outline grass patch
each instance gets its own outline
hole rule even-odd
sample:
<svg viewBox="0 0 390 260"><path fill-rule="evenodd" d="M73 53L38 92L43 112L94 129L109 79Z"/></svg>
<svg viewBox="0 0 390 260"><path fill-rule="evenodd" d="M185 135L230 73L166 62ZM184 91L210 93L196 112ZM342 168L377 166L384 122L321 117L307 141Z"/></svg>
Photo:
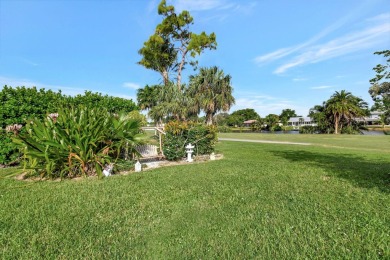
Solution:
<svg viewBox="0 0 390 260"><path fill-rule="evenodd" d="M371 150L381 152L390 153L390 136L383 135L381 136L359 135L355 135L313 134L275 134L253 133L218 133L219 138L233 138L237 139L260 140L275 141L294 142L309 143L318 146L342 148L352 149L361 150L359 151L367 150Z"/></svg>
<svg viewBox="0 0 390 260"><path fill-rule="evenodd" d="M230 142L224 141L217 145L218 152L222 152L225 159L206 163L167 167L129 176L114 176L101 180L84 179L80 181L70 180L58 182L23 182L8 178L0 178L0 259L21 258L142 258L165 259L192 258L346 258L351 259L374 258L389 258L390 230L390 187L390 166L388 146L382 145L361 149L354 139L317 139L313 136L303 135L318 145L306 146ZM358 141L370 143L365 136L356 136ZM0 176L8 175L8 170L0 170ZM334 148L336 142L346 148ZM289 139L289 141L304 142L303 140Z"/></svg>

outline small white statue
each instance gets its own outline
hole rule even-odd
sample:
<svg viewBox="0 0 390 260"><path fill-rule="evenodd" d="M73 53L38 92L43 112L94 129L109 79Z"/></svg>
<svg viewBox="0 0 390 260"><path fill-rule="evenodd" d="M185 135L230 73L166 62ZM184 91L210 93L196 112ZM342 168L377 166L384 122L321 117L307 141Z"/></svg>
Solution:
<svg viewBox="0 0 390 260"><path fill-rule="evenodd" d="M142 165L138 160L135 164L135 172L141 172L142 170Z"/></svg>

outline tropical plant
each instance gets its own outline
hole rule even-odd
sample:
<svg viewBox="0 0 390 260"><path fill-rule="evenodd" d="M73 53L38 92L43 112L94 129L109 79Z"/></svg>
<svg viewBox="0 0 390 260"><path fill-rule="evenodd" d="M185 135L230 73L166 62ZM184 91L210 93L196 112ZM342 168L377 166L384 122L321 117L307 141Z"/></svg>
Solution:
<svg viewBox="0 0 390 260"><path fill-rule="evenodd" d="M96 109L103 108L107 110L111 113L130 112L137 108L136 104L131 100L106 95L104 96L99 93L94 93L87 91L82 95L78 95L74 97L62 95L61 91L56 92L43 89L20 87L13 88L5 85L0 92L0 100L1 104L0 115L0 129L4 129L7 125L19 124L23 125L30 120L35 119L44 119L49 112L56 111L60 105L69 106L85 106ZM0 138L0 164L6 165L16 163L20 155L18 146L10 141L10 137L3 134ZM26 130L22 129L22 133Z"/></svg>
<svg viewBox="0 0 390 260"><path fill-rule="evenodd" d="M337 90L326 103L326 109L325 107L326 112L332 117L334 124L334 128L335 134L339 134L342 129L343 125L342 120L344 119L350 125L353 120L358 117L362 117L366 114L365 109L367 109L367 104L359 98L354 96L349 92L343 90L339 92Z"/></svg>
<svg viewBox="0 0 390 260"><path fill-rule="evenodd" d="M334 131L333 129L333 125L332 118L327 115L325 111L326 104L324 101L322 105L316 105L312 108L309 111L309 117L317 124L317 128L316 130L321 133L329 133Z"/></svg>
<svg viewBox="0 0 390 260"><path fill-rule="evenodd" d="M141 88L137 90L137 98L138 106L139 106L141 110L149 110L151 109L158 104L159 96L161 92L162 88L162 86L158 85L149 86L147 85L143 88Z"/></svg>
<svg viewBox="0 0 390 260"><path fill-rule="evenodd" d="M126 149L131 151L140 141L140 135L139 122L124 115L112 115L102 108L96 109L91 109L84 107L66 108L58 109L58 113L51 114L42 121L38 119L32 120L26 124L26 132L14 136L14 141L23 147L24 160L24 167L33 171L43 177L70 177L95 175L102 176L103 169L112 163L118 158L122 151Z"/></svg>
<svg viewBox="0 0 390 260"><path fill-rule="evenodd" d="M213 118L216 113L220 111L227 112L230 108L235 102L235 98L232 95L233 89L231 85L231 75L225 75L223 71L215 66L210 68L200 68L199 74L190 76L190 80L189 95L194 98L195 106L203 110L206 115L206 121L207 125L213 125Z"/></svg>
<svg viewBox="0 0 390 260"><path fill-rule="evenodd" d="M270 114L265 117L265 122L267 125L267 129L271 131L275 131L280 128L276 128L278 125L279 120L279 116L275 114Z"/></svg>

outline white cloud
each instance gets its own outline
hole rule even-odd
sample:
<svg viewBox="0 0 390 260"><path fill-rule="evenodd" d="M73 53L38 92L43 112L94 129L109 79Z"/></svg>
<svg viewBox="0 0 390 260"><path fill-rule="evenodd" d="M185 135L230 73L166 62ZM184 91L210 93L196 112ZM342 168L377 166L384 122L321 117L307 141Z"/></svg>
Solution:
<svg viewBox="0 0 390 260"><path fill-rule="evenodd" d="M311 87L310 89L318 90L321 89L326 89L333 88L333 86L324 85L324 86Z"/></svg>
<svg viewBox="0 0 390 260"><path fill-rule="evenodd" d="M259 65L277 60L296 52L304 48L313 44L322 38L341 27L349 21L357 12L357 10L361 8L361 5L349 14L341 18L312 37L308 40L300 44L290 47L279 49L270 53L256 57L253 61Z"/></svg>
<svg viewBox="0 0 390 260"><path fill-rule="evenodd" d="M254 59L255 63L260 64L261 64L277 60L292 53L298 49L295 47L289 47L291 48L286 48L280 49L270 53L260 56L259 56Z"/></svg>
<svg viewBox="0 0 390 260"><path fill-rule="evenodd" d="M276 74L281 74L294 67L310 63L314 63L337 57L379 45L389 41L390 23L390 13L381 14L365 20L365 22L359 24L361 30L356 30L324 43L314 44L323 38L346 24L355 17L360 11L367 6L364 2L349 14L343 17L308 40L300 44L285 48L281 48L266 54L256 57L253 61L259 65L275 61L296 54L291 58L278 67L274 72Z"/></svg>
<svg viewBox="0 0 390 260"><path fill-rule="evenodd" d="M174 6L176 11L179 12L186 10L191 12L194 11L212 11L212 15L207 17L201 17L199 22L206 23L211 20L217 20L221 22L225 20L228 16L239 14L248 15L254 13L254 8L258 2L254 1L242 3L237 3L233 1L229 0L170 0L167 4Z"/></svg>
<svg viewBox="0 0 390 260"><path fill-rule="evenodd" d="M383 13L373 17L366 19L366 21L389 21L390 19L390 12L388 13Z"/></svg>
<svg viewBox="0 0 390 260"><path fill-rule="evenodd" d="M175 6L175 10L179 11L180 12L184 10L191 11L201 11L219 8L224 8L222 7L229 5L223 0L176 0L171 3Z"/></svg>
<svg viewBox="0 0 390 260"><path fill-rule="evenodd" d="M302 105L297 104L293 101L278 97L275 97L267 95L259 95L247 93L242 92L240 97L236 97L236 104L229 110L232 111L248 108L253 108L262 118L269 114L281 114L282 110L287 108L295 110L297 114L301 114L306 115L308 112L309 108L301 106Z"/></svg>
<svg viewBox="0 0 390 260"><path fill-rule="evenodd" d="M311 63L315 63L345 55L375 46L388 40L388 35L390 32L390 22L382 24L352 33L335 39L325 43L309 47L286 63L278 67L274 72L276 74L280 74L285 72L289 69L301 65Z"/></svg>
<svg viewBox="0 0 390 260"><path fill-rule="evenodd" d="M139 85L139 84L131 82L124 82L122 86L126 88L137 90L138 89L142 87Z"/></svg>
<svg viewBox="0 0 390 260"><path fill-rule="evenodd" d="M309 79L305 78L298 77L296 78L291 79L296 82L302 81L306 81Z"/></svg>
<svg viewBox="0 0 390 260"><path fill-rule="evenodd" d="M178 12L185 10L190 11L205 11L214 10L212 11L221 10L219 11L227 10L231 10L240 12L246 14L253 12L253 8L257 5L257 1L253 1L245 3L236 3L229 0L171 0L166 4L173 5Z"/></svg>

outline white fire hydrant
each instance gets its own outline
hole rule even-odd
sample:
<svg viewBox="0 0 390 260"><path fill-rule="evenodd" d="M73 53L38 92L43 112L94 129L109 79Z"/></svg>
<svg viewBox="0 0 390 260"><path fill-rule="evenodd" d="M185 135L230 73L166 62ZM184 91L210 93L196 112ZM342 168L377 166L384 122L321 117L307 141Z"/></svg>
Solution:
<svg viewBox="0 0 390 260"><path fill-rule="evenodd" d="M186 148L187 156L187 162L193 162L192 155L194 147L193 144L192 146L190 142L185 148Z"/></svg>

